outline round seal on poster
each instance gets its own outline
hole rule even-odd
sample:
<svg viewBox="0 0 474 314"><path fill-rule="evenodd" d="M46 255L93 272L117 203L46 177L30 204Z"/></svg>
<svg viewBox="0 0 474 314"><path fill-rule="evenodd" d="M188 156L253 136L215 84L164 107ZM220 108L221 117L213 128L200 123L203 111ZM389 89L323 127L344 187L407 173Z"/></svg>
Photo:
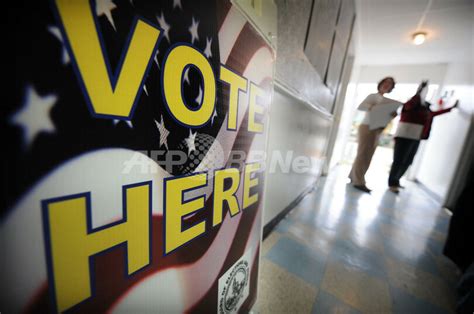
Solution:
<svg viewBox="0 0 474 314"><path fill-rule="evenodd" d="M235 265L232 270L229 277L226 281L226 284L222 293L223 297L220 302L219 307L220 313L235 313L238 309L239 302L242 298L244 294L244 288L248 285L249 279L249 266L247 261L243 260Z"/></svg>

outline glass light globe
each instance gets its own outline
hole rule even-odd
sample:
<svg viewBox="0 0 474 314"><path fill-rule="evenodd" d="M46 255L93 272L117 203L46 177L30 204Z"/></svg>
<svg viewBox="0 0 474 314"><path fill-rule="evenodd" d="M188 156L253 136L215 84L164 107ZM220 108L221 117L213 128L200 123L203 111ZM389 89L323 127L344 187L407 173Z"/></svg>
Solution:
<svg viewBox="0 0 474 314"><path fill-rule="evenodd" d="M424 43L426 39L426 33L422 32L418 32L418 33L413 34L413 44L416 45L420 45Z"/></svg>

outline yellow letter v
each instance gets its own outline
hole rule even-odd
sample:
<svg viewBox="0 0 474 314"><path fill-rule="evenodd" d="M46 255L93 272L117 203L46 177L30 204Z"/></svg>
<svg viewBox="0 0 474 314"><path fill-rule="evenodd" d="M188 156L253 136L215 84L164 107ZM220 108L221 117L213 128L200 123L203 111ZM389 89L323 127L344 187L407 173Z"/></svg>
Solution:
<svg viewBox="0 0 474 314"><path fill-rule="evenodd" d="M83 88L83 92L93 115L108 118L130 118L135 104L141 91L146 73L155 51L161 33L159 29L141 20L137 20L131 34L128 48L123 58L123 63L113 77L106 61L107 57L102 49L91 6L88 0L56 0L59 15L64 31L64 39L68 46L71 56L76 66L78 78Z"/></svg>

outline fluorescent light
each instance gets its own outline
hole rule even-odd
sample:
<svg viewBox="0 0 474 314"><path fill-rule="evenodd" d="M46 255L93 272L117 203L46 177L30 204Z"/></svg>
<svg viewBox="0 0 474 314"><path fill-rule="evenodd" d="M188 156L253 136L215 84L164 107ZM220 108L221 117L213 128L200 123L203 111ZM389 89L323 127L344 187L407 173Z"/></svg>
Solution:
<svg viewBox="0 0 474 314"><path fill-rule="evenodd" d="M417 32L412 35L413 44L416 45L420 45L424 43L426 39L426 35L428 35L424 32Z"/></svg>

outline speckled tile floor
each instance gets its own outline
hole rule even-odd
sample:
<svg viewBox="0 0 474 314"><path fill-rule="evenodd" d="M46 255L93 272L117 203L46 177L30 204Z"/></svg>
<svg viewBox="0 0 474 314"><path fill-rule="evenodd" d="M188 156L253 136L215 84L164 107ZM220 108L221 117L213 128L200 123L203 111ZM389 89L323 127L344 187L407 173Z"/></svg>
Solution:
<svg viewBox="0 0 474 314"><path fill-rule="evenodd" d="M455 266L442 253L450 217L439 204L414 183L406 182L406 188L398 196L386 190L385 176L370 177L371 185L376 187L371 195L354 190L347 182L348 166L339 166L326 178L322 178L316 190L304 198L298 205L274 230L263 243L262 251L258 301L253 311L257 313L453 313L455 306L455 292L454 287L459 275Z"/></svg>

